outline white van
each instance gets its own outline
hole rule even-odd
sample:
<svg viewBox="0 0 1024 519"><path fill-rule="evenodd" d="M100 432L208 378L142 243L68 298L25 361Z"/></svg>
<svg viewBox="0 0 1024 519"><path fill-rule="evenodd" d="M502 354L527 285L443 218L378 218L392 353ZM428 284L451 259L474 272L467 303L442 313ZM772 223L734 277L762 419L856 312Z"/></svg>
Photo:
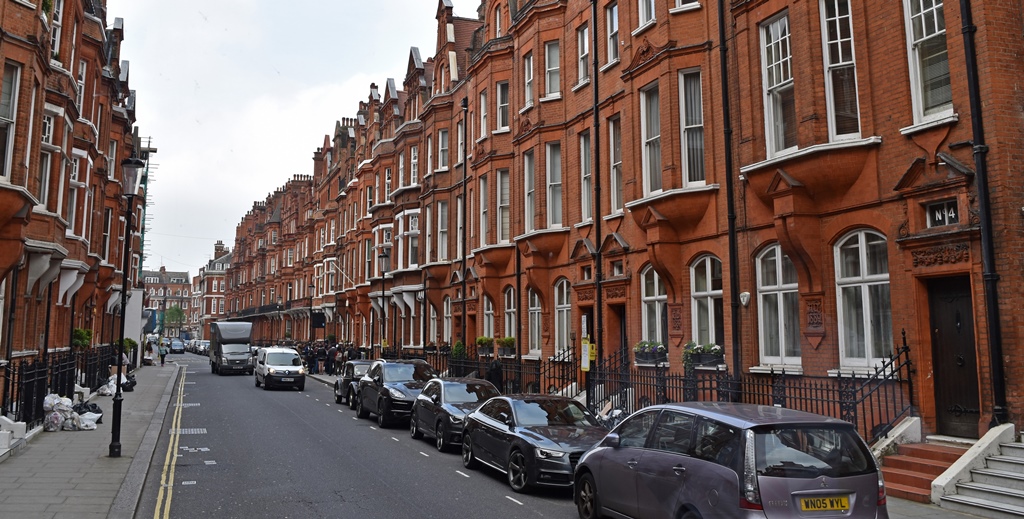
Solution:
<svg viewBox="0 0 1024 519"><path fill-rule="evenodd" d="M273 386L294 387L300 391L304 391L306 369L302 366L302 359L296 350L283 347L265 347L257 350L255 370L255 387L263 386L265 390Z"/></svg>

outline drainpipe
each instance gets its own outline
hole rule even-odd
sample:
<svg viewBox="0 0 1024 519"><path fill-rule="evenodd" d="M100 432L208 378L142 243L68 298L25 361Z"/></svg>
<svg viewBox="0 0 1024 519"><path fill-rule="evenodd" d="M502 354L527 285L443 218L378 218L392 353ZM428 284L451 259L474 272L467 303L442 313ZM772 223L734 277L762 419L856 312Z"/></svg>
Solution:
<svg viewBox="0 0 1024 519"><path fill-rule="evenodd" d="M48 361L51 321L52 297L53 282L47 285L47 293L45 319L44 338L42 352L44 366L48 366Z"/></svg>
<svg viewBox="0 0 1024 519"><path fill-rule="evenodd" d="M973 22L970 0L961 0L960 4L968 85L972 127L973 153L975 163L980 221L984 289L991 379L993 398L993 414L990 426L995 426L1007 422L1006 393L998 293L997 286L999 276L996 271L993 233L986 158L988 150L984 137L982 106L978 76L974 35L977 29Z"/></svg>
<svg viewBox="0 0 1024 519"><path fill-rule="evenodd" d="M11 282L8 287L7 297L4 301L9 301L9 304L6 327L6 350L5 354L6 366L10 369L13 356L13 330L16 316L17 288L19 280L20 264L14 267ZM5 380L3 387L3 397L0 401L0 415L6 415L9 410L7 407L8 398L13 390L13 381L9 380Z"/></svg>
<svg viewBox="0 0 1024 519"><path fill-rule="evenodd" d="M721 94L724 126L723 133L725 148L724 158L728 221L728 257L730 281L731 331L733 341L732 356L733 375L738 382L742 369L740 317L738 258L736 223L737 219L734 198L733 161L731 144L732 134L728 83L727 44L725 29L725 18L726 4L725 0L718 0L718 16Z"/></svg>
<svg viewBox="0 0 1024 519"><path fill-rule="evenodd" d="M591 165L592 169L594 210L592 216L595 227L595 251L594 255L595 269L595 302L596 310L595 314L594 331L596 343L596 363L590 370L601 369L604 360L603 335L603 300L602 296L603 262L601 251L602 243L602 227L600 165L600 126L599 103L599 83L597 20L598 11L597 0L591 0L591 31L593 44L592 59L593 108L592 155Z"/></svg>

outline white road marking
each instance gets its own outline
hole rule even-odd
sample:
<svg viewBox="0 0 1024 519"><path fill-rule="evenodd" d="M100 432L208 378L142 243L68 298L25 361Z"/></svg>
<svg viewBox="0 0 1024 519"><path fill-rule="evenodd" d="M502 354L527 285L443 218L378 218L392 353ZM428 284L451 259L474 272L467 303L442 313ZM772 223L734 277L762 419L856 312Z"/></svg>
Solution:
<svg viewBox="0 0 1024 519"><path fill-rule="evenodd" d="M357 420L358 418L355 416L352 417L353 420Z"/></svg>
<svg viewBox="0 0 1024 519"><path fill-rule="evenodd" d="M523 503L509 496L505 496L506 498L515 503L519 505L523 505Z"/></svg>
<svg viewBox="0 0 1024 519"><path fill-rule="evenodd" d="M395 437L391 437L391 439L397 442L399 442L399 439Z"/></svg>
<svg viewBox="0 0 1024 519"><path fill-rule="evenodd" d="M210 460L204 460L204 463L207 465L216 465L217 463L216 461Z"/></svg>
<svg viewBox="0 0 1024 519"><path fill-rule="evenodd" d="M429 455L421 451L420 450L420 454L424 456L425 457L429 457Z"/></svg>
<svg viewBox="0 0 1024 519"><path fill-rule="evenodd" d="M339 409L338 411L339 413L343 413L343 410Z"/></svg>
<svg viewBox="0 0 1024 519"><path fill-rule="evenodd" d="M370 426L371 430L377 430L375 426Z"/></svg>
<svg viewBox="0 0 1024 519"><path fill-rule="evenodd" d="M456 472L464 477L468 478L471 477L467 474L462 472L463 471L456 470Z"/></svg>

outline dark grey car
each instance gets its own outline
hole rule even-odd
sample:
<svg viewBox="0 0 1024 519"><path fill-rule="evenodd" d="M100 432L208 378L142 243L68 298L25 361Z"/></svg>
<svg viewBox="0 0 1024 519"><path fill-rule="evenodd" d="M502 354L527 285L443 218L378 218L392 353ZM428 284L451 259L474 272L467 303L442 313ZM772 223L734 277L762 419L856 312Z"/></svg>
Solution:
<svg viewBox="0 0 1024 519"><path fill-rule="evenodd" d="M444 452L450 444L461 443L465 416L489 399L500 394L493 384L485 380L472 378L455 378L445 379L437 378L429 381L413 404L410 423L410 434L413 439L417 439L425 435L434 437L437 450Z"/></svg>
<svg viewBox="0 0 1024 519"><path fill-rule="evenodd" d="M885 494L880 468L864 441L850 423L825 416L775 407L746 404L694 403L656 405L634 413L583 456L576 468L574 498L581 518L590 519L601 516L686 519L713 518L770 519L788 517L888 519Z"/></svg>

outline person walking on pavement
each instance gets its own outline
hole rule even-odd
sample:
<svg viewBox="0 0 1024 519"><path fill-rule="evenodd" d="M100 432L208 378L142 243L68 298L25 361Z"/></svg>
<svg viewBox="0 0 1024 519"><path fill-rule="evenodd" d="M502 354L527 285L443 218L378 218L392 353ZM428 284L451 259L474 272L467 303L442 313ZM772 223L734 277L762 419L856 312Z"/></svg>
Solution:
<svg viewBox="0 0 1024 519"><path fill-rule="evenodd" d="M167 346L161 343L158 350L159 351L160 361L160 365L163 367L165 364L165 358L168 353L168 350Z"/></svg>
<svg viewBox="0 0 1024 519"><path fill-rule="evenodd" d="M335 359L338 350L337 345L332 345L327 351L327 355L325 363L325 373L328 375L334 375L335 367Z"/></svg>
<svg viewBox="0 0 1024 519"><path fill-rule="evenodd" d="M327 351L325 347L321 344L317 347L316 351L317 373L323 373L323 369L326 362L327 356Z"/></svg>
<svg viewBox="0 0 1024 519"><path fill-rule="evenodd" d="M316 365L315 350L311 343L307 343L303 351L304 358L306 359L307 367L311 375L316 373Z"/></svg>

